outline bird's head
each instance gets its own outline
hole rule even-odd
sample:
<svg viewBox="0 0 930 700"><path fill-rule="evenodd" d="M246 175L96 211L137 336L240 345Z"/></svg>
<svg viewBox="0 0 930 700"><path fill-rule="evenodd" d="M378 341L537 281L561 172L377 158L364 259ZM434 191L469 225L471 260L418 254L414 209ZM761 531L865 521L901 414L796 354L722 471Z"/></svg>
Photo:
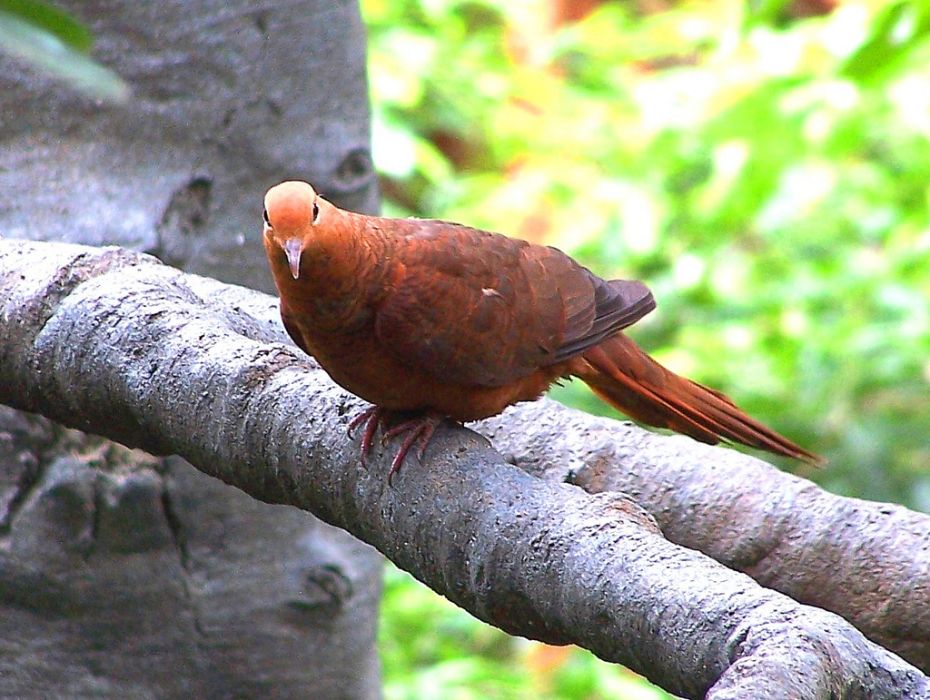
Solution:
<svg viewBox="0 0 930 700"><path fill-rule="evenodd" d="M271 188L265 195L263 216L264 224L263 234L269 254L278 249L284 253L292 276L295 280L299 278L301 256L307 242L313 238L319 225L335 208L319 196L309 183L298 181L286 181Z"/></svg>

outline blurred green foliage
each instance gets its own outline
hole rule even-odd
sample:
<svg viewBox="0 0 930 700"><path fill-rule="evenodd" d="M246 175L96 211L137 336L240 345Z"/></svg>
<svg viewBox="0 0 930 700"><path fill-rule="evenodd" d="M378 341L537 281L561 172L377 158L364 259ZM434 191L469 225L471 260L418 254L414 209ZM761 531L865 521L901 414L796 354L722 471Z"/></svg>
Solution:
<svg viewBox="0 0 930 700"><path fill-rule="evenodd" d="M73 88L97 99L121 103L130 97L129 85L114 72L92 59L89 55L93 40L88 29L68 14L50 4L37 0L0 0L0 50L47 74L60 79Z"/></svg>
<svg viewBox="0 0 930 700"><path fill-rule="evenodd" d="M814 476L834 491L930 509L930 450L927 439L930 394L930 46L930 5L906 2L847 2L825 15L791 22L761 22L738 2L691 2L651 15L635 15L629 3L606 2L580 21L541 31L525 15L552 5L448 0L364 0L369 29L375 156L391 212L448 218L557 245L604 275L631 276L648 281L660 307L632 332L644 346L675 369L724 390L774 427L831 458L831 467ZM576 389L556 394L597 413L606 408Z"/></svg>
<svg viewBox="0 0 930 700"><path fill-rule="evenodd" d="M930 512L930 3L875 0L641 3L664 11L640 12L635 2L576 2L593 10L580 19L562 16L570 3L542 0L507 3L484 0L362 0L368 26L375 160L383 181L387 213L451 219L559 246L602 275L641 278L652 287L660 307L630 333L655 356L675 370L723 390L756 417L831 460L827 469L808 475L836 493L900 502ZM458 652L430 657L432 665L468 658L477 679L495 662L503 684L492 693L439 694L434 697L513 697L513 664L498 642L476 641L470 627L457 638ZM427 659L385 652L392 697L416 697L397 689ZM576 383L551 394L594 413L610 411ZM439 648L449 641L432 619L418 631ZM393 624L392 582L385 608L385 627ZM590 689L551 697L602 697Z"/></svg>

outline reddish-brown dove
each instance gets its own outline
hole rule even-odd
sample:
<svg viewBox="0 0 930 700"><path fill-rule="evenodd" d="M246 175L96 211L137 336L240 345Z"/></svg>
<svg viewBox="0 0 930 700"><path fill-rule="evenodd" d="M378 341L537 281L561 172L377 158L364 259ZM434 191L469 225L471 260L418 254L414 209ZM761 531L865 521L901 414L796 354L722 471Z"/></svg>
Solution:
<svg viewBox="0 0 930 700"><path fill-rule="evenodd" d="M375 217L344 211L324 199L307 183L289 180L270 189L265 198L264 244L280 298L281 315L287 332L301 349L314 357L340 386L374 404L349 425L365 424L361 451L366 454L379 427L384 427L383 440L405 435L390 470L393 475L415 443L421 456L437 424L445 417L461 423L492 416L513 403L537 399L556 379L578 377L606 402L640 422L680 432L706 443L733 442L812 462L822 459L746 415L723 394L671 372L644 353L622 330L655 309L649 289L639 281L603 280L559 250L445 221Z"/></svg>

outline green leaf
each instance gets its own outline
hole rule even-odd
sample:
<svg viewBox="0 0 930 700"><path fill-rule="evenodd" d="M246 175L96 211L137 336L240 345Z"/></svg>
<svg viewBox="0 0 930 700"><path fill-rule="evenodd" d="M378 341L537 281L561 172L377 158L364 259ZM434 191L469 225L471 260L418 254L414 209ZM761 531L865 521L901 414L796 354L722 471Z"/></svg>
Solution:
<svg viewBox="0 0 930 700"><path fill-rule="evenodd" d="M744 24L744 30L748 30L757 26L779 26L782 22L784 15L785 9L788 4L788 0L751 0L748 4Z"/></svg>
<svg viewBox="0 0 930 700"><path fill-rule="evenodd" d="M5 13L16 16L35 27L55 36L62 42L74 49L85 53L89 51L93 43L93 37L88 29L68 14L46 3L35 0L0 0L0 13Z"/></svg>
<svg viewBox="0 0 930 700"><path fill-rule="evenodd" d="M842 68L843 74L862 83L880 81L883 77L892 75L906 64L914 49L926 40L930 31L930 11L920 3L904 1L889 5L876 19L869 37L849 59Z"/></svg>
<svg viewBox="0 0 930 700"><path fill-rule="evenodd" d="M118 103L126 101L131 93L129 85L114 72L90 58L82 47L89 47L86 30L69 18L68 22L56 24L57 10L45 7L46 13L40 12L43 21L36 23L19 10L35 4L3 0L0 4L0 50L29 63L48 74L63 80L79 91L96 98ZM45 25L49 22L56 25L59 31L52 31ZM7 9L12 4L14 12Z"/></svg>

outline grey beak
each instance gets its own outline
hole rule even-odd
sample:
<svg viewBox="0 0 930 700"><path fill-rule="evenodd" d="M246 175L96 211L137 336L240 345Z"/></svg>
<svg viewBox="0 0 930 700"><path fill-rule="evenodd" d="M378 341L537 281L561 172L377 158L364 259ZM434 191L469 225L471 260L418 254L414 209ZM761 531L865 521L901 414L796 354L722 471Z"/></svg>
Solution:
<svg viewBox="0 0 930 700"><path fill-rule="evenodd" d="M286 255L291 273L295 280L299 278L300 270L300 261L302 249L302 240L298 238L291 238L286 241L283 247Z"/></svg>

